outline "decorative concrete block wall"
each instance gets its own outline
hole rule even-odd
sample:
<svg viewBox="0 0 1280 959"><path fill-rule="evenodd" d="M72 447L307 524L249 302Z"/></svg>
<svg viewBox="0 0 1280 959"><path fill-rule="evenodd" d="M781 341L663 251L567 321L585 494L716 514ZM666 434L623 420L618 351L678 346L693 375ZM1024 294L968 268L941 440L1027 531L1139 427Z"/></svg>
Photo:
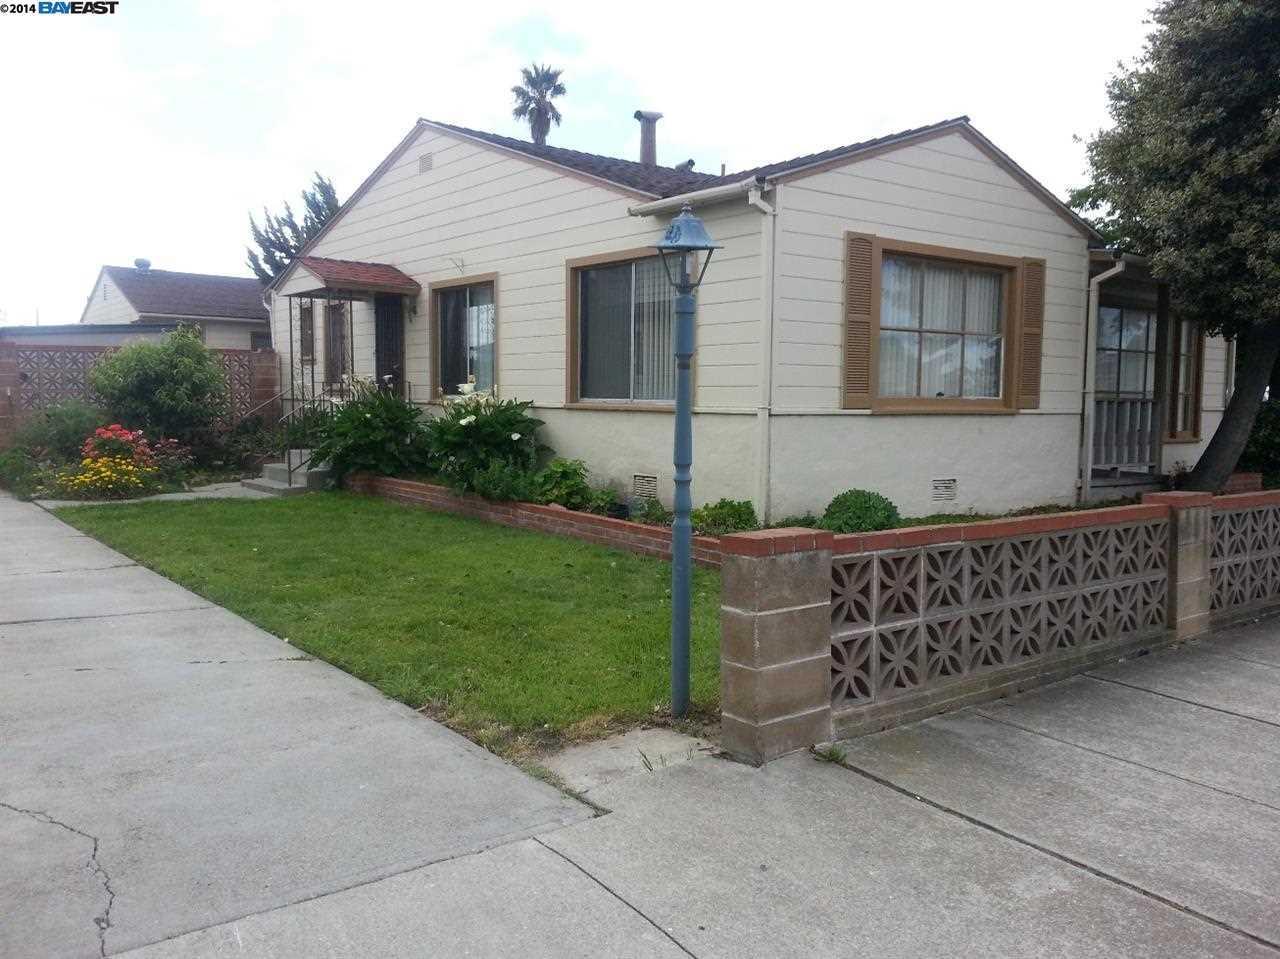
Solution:
<svg viewBox="0 0 1280 959"><path fill-rule="evenodd" d="M722 741L728 752L755 764L824 740L868 733L1059 680L1107 661L1199 634L1209 627L1211 601L1251 609L1280 599L1280 493L1215 498L1198 492L1149 494L1141 505L828 538L810 531L766 531L722 538ZM1248 588L1232 587L1243 575Z"/></svg>
<svg viewBox="0 0 1280 959"><path fill-rule="evenodd" d="M1243 617L1280 602L1280 490L1213 497L1210 506L1206 509L1211 543L1208 564L1210 614L1214 622L1224 622Z"/></svg>

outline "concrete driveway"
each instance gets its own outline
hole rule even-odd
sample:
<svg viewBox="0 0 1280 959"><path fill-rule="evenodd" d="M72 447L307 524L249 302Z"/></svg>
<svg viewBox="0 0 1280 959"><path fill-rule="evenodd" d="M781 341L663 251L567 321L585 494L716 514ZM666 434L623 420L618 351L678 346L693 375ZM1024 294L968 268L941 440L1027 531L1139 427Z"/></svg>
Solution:
<svg viewBox="0 0 1280 959"><path fill-rule="evenodd" d="M844 766L797 754L758 770L707 756L623 778L590 791L609 814L597 816L421 717L89 540L40 511L0 498L0 957L127 955L132 959L236 957L811 957L1280 957L1280 620L1263 621L1017 698L845 744Z"/></svg>

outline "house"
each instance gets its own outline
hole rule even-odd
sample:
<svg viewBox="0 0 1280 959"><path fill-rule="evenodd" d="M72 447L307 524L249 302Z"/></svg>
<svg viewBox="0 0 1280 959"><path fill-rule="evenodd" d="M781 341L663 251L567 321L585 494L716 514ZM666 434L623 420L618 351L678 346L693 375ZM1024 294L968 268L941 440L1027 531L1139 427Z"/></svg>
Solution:
<svg viewBox="0 0 1280 959"><path fill-rule="evenodd" d="M137 259L134 267L103 266L95 282L80 320L82 324L139 324L174 323L197 327L208 347L222 349L265 349L271 346L268 310L263 301L263 287L257 279L170 271L153 269L146 259Z"/></svg>
<svg viewBox="0 0 1280 959"><path fill-rule="evenodd" d="M636 161L605 157L421 119L269 289L274 341L283 358L282 389L298 402L342 390L343 374L377 377L426 407L467 383L534 403L556 453L586 460L596 479L636 493L670 495L673 381L670 291L652 248L683 204L693 206L719 244L697 297L694 417L694 500L749 499L770 519L820 509L839 491L856 486L885 493L906 515L1010 508L1104 498L1154 485L1179 464L1194 464L1220 417L1230 385L1227 345L1179 322L1140 259L1111 257L1096 232L963 117L724 176L656 163L656 114L640 112L642 154Z"/></svg>

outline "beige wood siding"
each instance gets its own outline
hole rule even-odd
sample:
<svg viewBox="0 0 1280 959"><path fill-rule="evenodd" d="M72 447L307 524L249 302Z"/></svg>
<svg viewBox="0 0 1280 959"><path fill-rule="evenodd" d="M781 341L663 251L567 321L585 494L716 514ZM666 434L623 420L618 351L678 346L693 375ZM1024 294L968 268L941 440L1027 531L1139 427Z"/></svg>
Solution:
<svg viewBox="0 0 1280 959"><path fill-rule="evenodd" d="M840 410L844 250L842 239L846 231L874 234L888 238L1002 255L1045 259L1047 268L1040 410L1018 414L1057 413L1079 415L1087 252L1085 238L1030 190L957 133L797 179L785 185L779 211L777 302L774 399L775 410Z"/></svg>
<svg viewBox="0 0 1280 959"><path fill-rule="evenodd" d="M424 292L406 326L406 377L415 400L427 400L431 365L429 284L466 275L496 273L498 380L501 393L548 406L563 406L565 394L565 261L572 258L649 245L661 237L667 218L633 218L626 211L636 198L488 148L464 139L427 129L417 139L311 251L316 256L394 264L422 284ZM716 255L699 296L696 406L709 409L755 408L759 395L760 214L740 200L700 211L723 250ZM373 343L370 307L357 304L355 342L358 374L372 374ZM286 302L277 296L274 314L277 348L287 352ZM419 157L432 154L431 170L419 173Z"/></svg>
<svg viewBox="0 0 1280 959"><path fill-rule="evenodd" d="M124 324L133 322L138 319L138 313L107 275L103 272L97 280L83 315L82 322L95 324L108 323ZM104 286L106 290L105 300L103 294Z"/></svg>

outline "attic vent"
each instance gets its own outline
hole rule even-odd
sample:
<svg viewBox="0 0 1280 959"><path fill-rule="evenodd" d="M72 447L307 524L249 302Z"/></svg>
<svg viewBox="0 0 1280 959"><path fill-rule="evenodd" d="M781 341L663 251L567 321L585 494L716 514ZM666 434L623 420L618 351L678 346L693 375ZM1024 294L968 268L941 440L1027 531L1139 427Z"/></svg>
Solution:
<svg viewBox="0 0 1280 959"><path fill-rule="evenodd" d="M936 502L957 500L958 491L958 478L933 478L931 482L931 499Z"/></svg>
<svg viewBox="0 0 1280 959"><path fill-rule="evenodd" d="M433 154L425 154L419 157L419 172L424 173L430 171L433 166Z"/></svg>
<svg viewBox="0 0 1280 959"><path fill-rule="evenodd" d="M656 499L658 494L657 476L648 474L633 474L633 495L638 498Z"/></svg>

